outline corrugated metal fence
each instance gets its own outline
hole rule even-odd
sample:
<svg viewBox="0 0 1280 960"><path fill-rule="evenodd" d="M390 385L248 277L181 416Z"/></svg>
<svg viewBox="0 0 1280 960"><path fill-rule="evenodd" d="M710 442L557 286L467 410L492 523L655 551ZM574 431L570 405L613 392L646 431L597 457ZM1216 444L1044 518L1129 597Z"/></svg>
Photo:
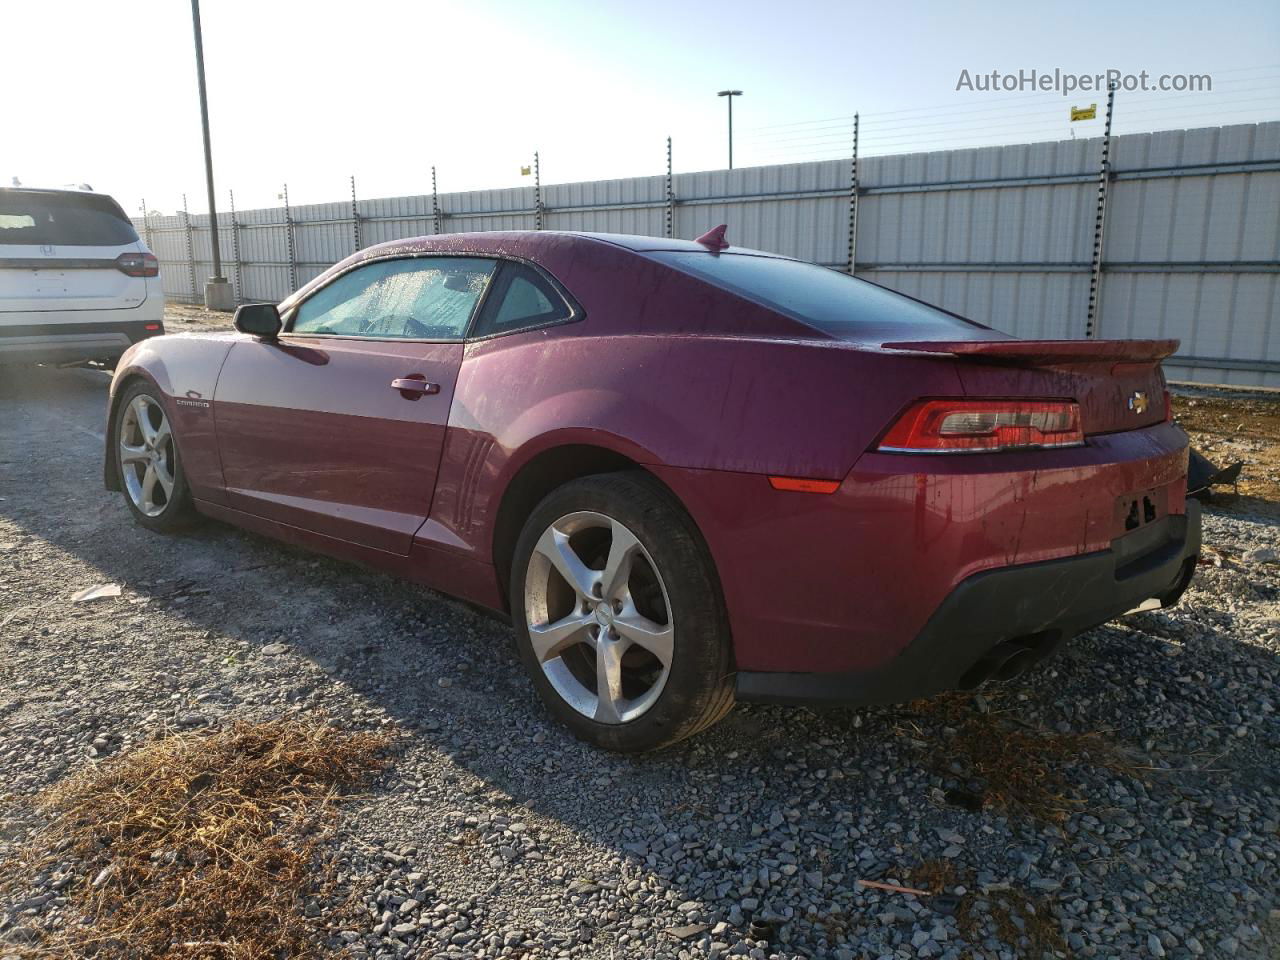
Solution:
<svg viewBox="0 0 1280 960"><path fill-rule="evenodd" d="M220 213L222 259L239 301L276 301L361 245L432 233L536 228L694 237L717 223L728 223L730 243L792 255L846 270L1029 339L1086 337L1098 202L1100 138L946 151L819 162L569 184L355 201L335 203ZM1113 137L1101 258L1100 298L1093 337L1179 337L1183 347L1170 364L1174 380L1280 387L1280 122ZM207 217L177 215L135 221L160 259L165 291L174 300L198 301L212 265Z"/></svg>

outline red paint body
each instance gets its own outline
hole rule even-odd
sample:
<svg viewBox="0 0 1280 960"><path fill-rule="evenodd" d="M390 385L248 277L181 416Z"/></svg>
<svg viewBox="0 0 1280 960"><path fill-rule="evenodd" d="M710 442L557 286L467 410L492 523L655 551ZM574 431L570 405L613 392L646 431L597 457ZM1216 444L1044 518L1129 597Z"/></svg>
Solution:
<svg viewBox="0 0 1280 960"><path fill-rule="evenodd" d="M724 593L739 670L831 672L872 668L904 649L955 585L979 571L1100 551L1124 533L1123 497L1148 493L1162 515L1184 513L1187 439L1166 417L1160 361L1168 344L1025 344L975 324L964 332L896 325L891 318L868 317L857 341L840 340L646 256L646 250L699 250L683 241L514 233L430 237L369 248L332 269L280 305L283 315L334 274L372 257L445 251L531 260L560 281L586 311L579 322L459 344L283 335L274 343L239 334L174 336L148 340L125 354L112 390L134 375L152 380L169 398L180 451L199 510L247 527L383 568L484 605L503 608L505 574L493 562L502 499L533 458L572 444L596 447L626 458L661 479L687 508L710 548ZM921 397L1064 398L1079 401L1087 444L1067 449L938 456L874 453L877 439L901 412ZM830 496L773 489L769 475L841 481ZM412 399L388 385L412 374L441 385L440 393ZM1136 390L1152 399L1140 416L1124 404Z"/></svg>

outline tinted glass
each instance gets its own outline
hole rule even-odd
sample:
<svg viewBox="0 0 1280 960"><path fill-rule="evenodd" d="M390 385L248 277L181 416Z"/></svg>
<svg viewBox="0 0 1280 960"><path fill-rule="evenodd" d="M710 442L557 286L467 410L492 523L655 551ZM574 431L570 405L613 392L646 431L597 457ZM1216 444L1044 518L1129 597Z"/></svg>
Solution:
<svg viewBox="0 0 1280 960"><path fill-rule="evenodd" d="M655 252L653 258L785 314L835 337L856 336L860 327L904 323L972 330L979 326L865 281L807 262L757 256L690 252Z"/></svg>
<svg viewBox="0 0 1280 960"><path fill-rule="evenodd" d="M90 194L71 194L0 190L0 244L119 246L136 242L138 235L115 201L108 197Z"/></svg>
<svg viewBox="0 0 1280 960"><path fill-rule="evenodd" d="M557 291L536 270L523 264L509 262L504 265L496 288L472 334L479 337L542 325L569 318L572 312Z"/></svg>
<svg viewBox="0 0 1280 960"><path fill-rule="evenodd" d="M303 302L296 312L291 329L294 333L330 334L369 337L434 340L461 340L475 307L493 271L494 260L456 257L426 257L383 261L360 267L336 279Z"/></svg>

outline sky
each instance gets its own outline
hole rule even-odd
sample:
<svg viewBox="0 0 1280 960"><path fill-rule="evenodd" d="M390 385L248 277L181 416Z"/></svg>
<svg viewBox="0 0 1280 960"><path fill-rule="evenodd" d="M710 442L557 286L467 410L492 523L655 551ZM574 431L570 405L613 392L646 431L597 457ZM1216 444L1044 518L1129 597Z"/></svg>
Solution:
<svg viewBox="0 0 1280 960"><path fill-rule="evenodd" d="M1273 0L1210 5L1174 0L1147 3L1083 0L1070 4L899 2L874 4L820 0L736 0L726 3L524 0L204 0L202 13L217 199L223 211L231 189L238 209L276 205L284 182L294 204L348 199L352 174L360 198L430 193L433 164L441 192L532 184L520 171L539 152L543 184L664 173L670 135L676 172L723 168L727 158L726 102L716 91L734 87L734 166L848 157L851 115L858 111L861 155L1100 135L1105 93L956 89L963 76L1031 71L1210 74L1212 92L1118 92L1115 133L1280 119L1280 5ZM124 7L99 0L6 0L0 11L0 185L87 183L116 197L129 213L180 210L184 191L192 213L207 211L190 7L186 0L132 0ZM1068 107L1099 103L1098 119L1071 124Z"/></svg>

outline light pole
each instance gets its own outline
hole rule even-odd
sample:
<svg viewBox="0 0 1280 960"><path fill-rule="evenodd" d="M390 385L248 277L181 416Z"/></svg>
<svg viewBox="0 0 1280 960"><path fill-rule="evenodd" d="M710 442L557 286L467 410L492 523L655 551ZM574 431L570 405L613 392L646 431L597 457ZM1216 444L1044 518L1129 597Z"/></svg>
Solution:
<svg viewBox="0 0 1280 960"><path fill-rule="evenodd" d="M198 85L201 115L211 238L213 275L205 285L205 306L210 309L229 311L233 306L233 297L230 285L222 275L211 151L199 0L191 0Z"/></svg>
<svg viewBox="0 0 1280 960"><path fill-rule="evenodd" d="M728 102L728 168L733 169L733 143L732 120L732 102L734 97L743 95L743 91L739 90L723 90L718 92L718 96L727 98Z"/></svg>

